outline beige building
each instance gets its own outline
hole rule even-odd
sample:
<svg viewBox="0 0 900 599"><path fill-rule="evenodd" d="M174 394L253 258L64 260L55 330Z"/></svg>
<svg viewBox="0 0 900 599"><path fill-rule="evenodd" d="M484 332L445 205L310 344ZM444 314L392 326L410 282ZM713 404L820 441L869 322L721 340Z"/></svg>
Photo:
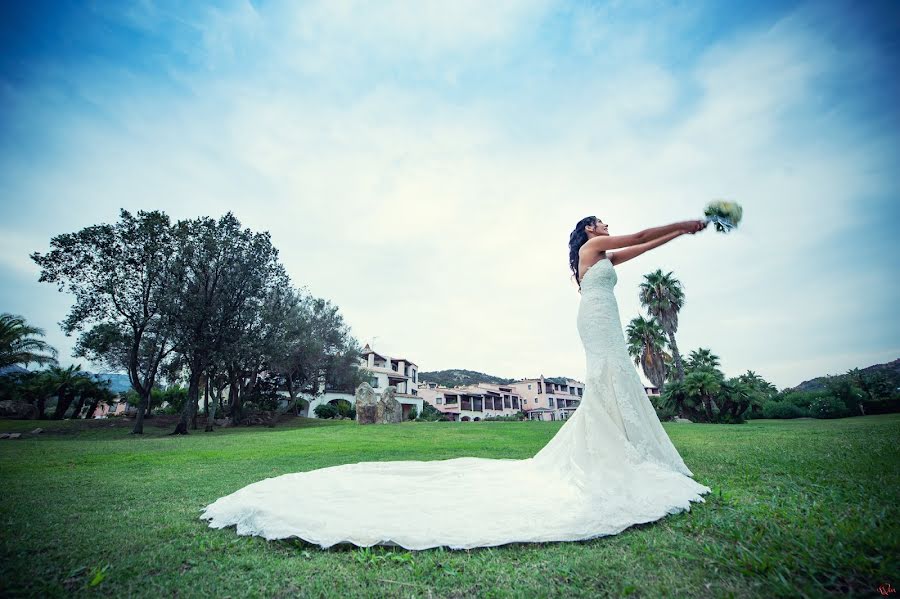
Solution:
<svg viewBox="0 0 900 599"><path fill-rule="evenodd" d="M561 382L549 381L542 375L538 378L530 378L517 381L509 385L522 397L523 409L532 420L563 420L568 419L579 405L584 392L584 383L573 379L565 379Z"/></svg>
<svg viewBox="0 0 900 599"><path fill-rule="evenodd" d="M521 408L521 398L512 387L505 385L496 385L485 383L474 385L448 388L440 386L435 383L419 382L418 396L438 410L448 415L451 421L479 421L489 416L505 416L517 414Z"/></svg>

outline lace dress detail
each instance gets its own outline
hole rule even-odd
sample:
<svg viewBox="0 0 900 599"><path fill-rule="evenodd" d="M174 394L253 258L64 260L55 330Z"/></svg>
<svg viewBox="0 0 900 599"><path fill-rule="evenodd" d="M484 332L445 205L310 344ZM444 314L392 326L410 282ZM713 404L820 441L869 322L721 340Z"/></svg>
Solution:
<svg viewBox="0 0 900 599"><path fill-rule="evenodd" d="M634 524L652 522L669 514L690 510L690 502L702 502L711 489L695 480L661 425L628 354L613 289L618 279L610 261L605 259L589 268L582 280L577 326L586 355L585 391L580 405L554 436L534 457L520 460L467 457L430 461L360 462L283 475L253 483L206 506L201 515L214 529L234 525L238 535L256 535L269 539L298 537L326 548L341 542L359 546L398 545L413 551L442 546L455 549L495 546L513 542L573 541L616 534Z"/></svg>

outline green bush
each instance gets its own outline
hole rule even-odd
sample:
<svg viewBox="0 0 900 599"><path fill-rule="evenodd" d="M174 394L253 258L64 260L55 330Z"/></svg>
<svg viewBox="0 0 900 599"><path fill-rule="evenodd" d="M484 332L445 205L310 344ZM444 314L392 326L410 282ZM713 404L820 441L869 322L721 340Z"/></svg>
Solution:
<svg viewBox="0 0 900 599"><path fill-rule="evenodd" d="M814 400L810 409L810 415L817 418L839 418L852 415L850 409L846 406L844 402L837 398L829 396L825 396Z"/></svg>
<svg viewBox="0 0 900 599"><path fill-rule="evenodd" d="M791 404L796 406L806 413L807 416L814 401L823 397L829 396L829 392L822 390L817 391L790 391L777 394L773 399L774 401Z"/></svg>
<svg viewBox="0 0 900 599"><path fill-rule="evenodd" d="M671 421L678 413L677 408L671 398L663 399L664 398L651 397L650 400L660 421Z"/></svg>
<svg viewBox="0 0 900 599"><path fill-rule="evenodd" d="M316 417L324 419L331 419L335 418L340 415L339 409L335 406L327 403L318 405L314 410Z"/></svg>
<svg viewBox="0 0 900 599"><path fill-rule="evenodd" d="M328 404L336 407L338 415L341 416L351 417L351 413L353 413L355 418L355 411L352 405L348 400L342 399L338 399Z"/></svg>
<svg viewBox="0 0 900 599"><path fill-rule="evenodd" d="M485 421L516 421L521 420L519 413L515 413L517 414L501 415L484 417L482 420Z"/></svg>
<svg viewBox="0 0 900 599"><path fill-rule="evenodd" d="M409 410L407 418L409 420L414 420L418 417L418 413L417 408L414 406Z"/></svg>
<svg viewBox="0 0 900 599"><path fill-rule="evenodd" d="M789 419L809 416L808 411L788 401L780 401L770 400L763 403L762 418L773 419Z"/></svg>
<svg viewBox="0 0 900 599"><path fill-rule="evenodd" d="M423 409L421 414L417 416L416 421L427 421L431 422L436 421L446 421L450 419L443 413L427 402L423 402Z"/></svg>

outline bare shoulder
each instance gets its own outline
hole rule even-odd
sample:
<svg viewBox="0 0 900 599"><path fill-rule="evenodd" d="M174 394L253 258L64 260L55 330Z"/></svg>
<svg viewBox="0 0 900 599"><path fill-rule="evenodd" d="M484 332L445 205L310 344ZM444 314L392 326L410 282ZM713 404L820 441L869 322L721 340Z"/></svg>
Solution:
<svg viewBox="0 0 900 599"><path fill-rule="evenodd" d="M580 280L593 265L609 256L609 253L602 250L598 251L584 244L579 250L579 260L578 275Z"/></svg>
<svg viewBox="0 0 900 599"><path fill-rule="evenodd" d="M589 266L594 263L603 258L606 250L599 250L588 243L584 243L579 250L579 259L580 263Z"/></svg>

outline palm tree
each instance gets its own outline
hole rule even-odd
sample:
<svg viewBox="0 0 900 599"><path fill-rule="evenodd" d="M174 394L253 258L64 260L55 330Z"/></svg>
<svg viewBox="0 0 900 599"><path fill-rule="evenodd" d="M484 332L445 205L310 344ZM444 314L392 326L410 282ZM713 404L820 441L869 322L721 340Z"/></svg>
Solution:
<svg viewBox="0 0 900 599"><path fill-rule="evenodd" d="M83 418L90 418L100 400L109 398L113 395L109 391L109 382L100 380L87 376L80 376L73 385L74 393L78 395L78 400L72 412L72 418L78 419L86 403L90 401L87 414Z"/></svg>
<svg viewBox="0 0 900 599"><path fill-rule="evenodd" d="M764 395L768 398L776 394L778 391L777 387L763 378L752 370L748 370L745 374L740 375L738 378L743 382L747 384L756 391Z"/></svg>
<svg viewBox="0 0 900 599"><path fill-rule="evenodd" d="M664 349L666 342L665 333L660 325L654 318L645 319L641 315L631 320L626 330L628 352L632 357L636 366L640 366L649 380L662 392L666 374Z"/></svg>
<svg viewBox="0 0 900 599"><path fill-rule="evenodd" d="M3 312L0 316L0 368L20 364L26 367L30 362L41 365L48 364L56 364L57 350L35 336L45 336L43 329L28 325L23 317Z"/></svg>
<svg viewBox="0 0 900 599"><path fill-rule="evenodd" d="M718 356L712 353L710 349L706 348L699 348L699 349L692 351L688 360L688 367L693 370L702 369L707 369L716 370L720 365L720 360Z"/></svg>
<svg viewBox="0 0 900 599"><path fill-rule="evenodd" d="M52 378L56 392L57 398L57 405L51 418L55 420L63 418L75 397L78 388L85 377L80 373L81 365L72 365L67 368L52 366L48 371L48 375Z"/></svg>
<svg viewBox="0 0 900 599"><path fill-rule="evenodd" d="M712 398L721 391L723 381L716 371L703 369L691 372L686 378L684 382L684 387L687 397L692 398L702 405L708 422L714 422L715 417L713 409L713 405Z"/></svg>
<svg viewBox="0 0 900 599"><path fill-rule="evenodd" d="M91 394L91 402L84 417L86 419L91 419L100 403L111 404L115 398L115 394L109 389L108 383L98 383Z"/></svg>
<svg viewBox="0 0 900 599"><path fill-rule="evenodd" d="M678 380L683 381L685 375L680 353L674 335L678 327L678 314L684 303L684 295L681 283L672 276L672 271L664 275L661 270L657 270L644 276L644 281L640 286L639 299L642 306L646 308L651 316L657 319L668 338L668 344L673 354Z"/></svg>

